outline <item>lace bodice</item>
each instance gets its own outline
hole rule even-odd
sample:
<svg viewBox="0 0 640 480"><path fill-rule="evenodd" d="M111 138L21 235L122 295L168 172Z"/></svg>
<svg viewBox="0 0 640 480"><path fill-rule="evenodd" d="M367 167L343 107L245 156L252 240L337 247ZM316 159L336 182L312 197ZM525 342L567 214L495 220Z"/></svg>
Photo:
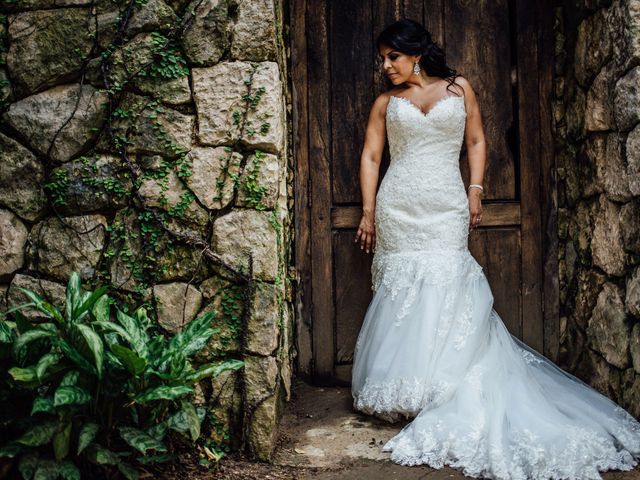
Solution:
<svg viewBox="0 0 640 480"><path fill-rule="evenodd" d="M386 110L386 126L391 162L407 159L423 159L428 161L428 157L435 157L447 159L447 164L453 162L457 168L459 152L463 138L466 114L463 96L447 95L436 102L426 114L417 106L405 97L391 96Z"/></svg>

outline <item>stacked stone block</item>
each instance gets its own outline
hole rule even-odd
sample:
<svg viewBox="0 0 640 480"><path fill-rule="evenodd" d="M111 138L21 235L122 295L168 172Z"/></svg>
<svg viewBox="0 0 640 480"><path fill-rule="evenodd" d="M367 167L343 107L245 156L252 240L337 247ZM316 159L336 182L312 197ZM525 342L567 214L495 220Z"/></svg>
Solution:
<svg viewBox="0 0 640 480"><path fill-rule="evenodd" d="M59 306L63 302L66 281L71 271L78 271L88 285L108 278L114 291L126 298L152 301L161 328L173 334L198 315L215 309L215 324L221 331L208 348L207 355L230 356L246 361L244 370L224 373L202 389L220 425L231 434L232 447L245 446L253 456L267 461L271 456L283 402L290 398L292 344L290 262L292 200L286 117L286 62L281 34L282 6L270 0L149 0L145 2L100 0L17 0L4 2L5 16L0 31L4 46L0 68L0 289L3 307L25 302L16 286L34 289ZM111 253L115 224L128 233L137 231L141 204L160 210L182 209L182 214L168 225L173 231L201 239L220 260L239 272L251 275L256 287L246 304L227 294L239 285L236 278L192 245L159 243L155 281L142 291L127 259ZM178 26L177 51L186 61L186 74L169 78L147 75L128 77L165 54L157 43ZM160 171L183 151L187 153L190 175L173 168L160 182L146 177L137 184L131 172ZM129 234L120 246L135 259L145 255L142 237ZM109 89L121 85L117 107L129 114L109 117ZM124 155L115 150L109 134L127 136ZM108 72L101 68L104 51L113 45ZM261 98L253 108L243 96L259 93ZM247 112L238 124L238 112Z"/></svg>
<svg viewBox="0 0 640 480"><path fill-rule="evenodd" d="M555 119L557 149L560 255L561 361L563 365L630 410L636 417L640 416L640 165L640 22L640 3L634 0L600 1L565 2L557 11L556 32L556 88Z"/></svg>

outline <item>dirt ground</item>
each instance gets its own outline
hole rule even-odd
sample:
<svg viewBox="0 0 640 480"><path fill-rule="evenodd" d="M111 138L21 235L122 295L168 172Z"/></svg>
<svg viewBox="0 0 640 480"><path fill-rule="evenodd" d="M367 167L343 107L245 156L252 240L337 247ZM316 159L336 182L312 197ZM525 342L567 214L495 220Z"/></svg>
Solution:
<svg viewBox="0 0 640 480"><path fill-rule="evenodd" d="M350 389L342 387L321 388L298 381L293 386L292 399L287 405L280 425L278 441L272 463L252 462L237 454L222 458L217 472L193 472L188 475L189 480L285 480L339 480L441 480L462 479L467 478L460 471L447 467L438 470L425 466L403 467L388 460L389 454L381 451L381 446L408 422L392 424L353 411ZM632 472L608 472L601 474L605 480L640 480L640 468ZM174 479L188 477L175 474Z"/></svg>

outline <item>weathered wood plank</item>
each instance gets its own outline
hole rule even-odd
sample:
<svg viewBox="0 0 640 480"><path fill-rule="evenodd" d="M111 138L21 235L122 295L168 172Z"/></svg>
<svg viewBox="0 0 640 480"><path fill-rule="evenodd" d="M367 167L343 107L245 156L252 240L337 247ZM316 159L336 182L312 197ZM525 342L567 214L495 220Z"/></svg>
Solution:
<svg viewBox="0 0 640 480"><path fill-rule="evenodd" d="M445 0L423 0L423 25L429 32L436 43L442 47L446 47L445 28L445 13L444 4Z"/></svg>
<svg viewBox="0 0 640 480"><path fill-rule="evenodd" d="M309 127L307 95L308 91L307 72L306 13L307 0L295 0L291 5L289 22L290 26L291 54L292 104L293 139L292 150L295 171L294 186L294 210L296 283L295 294L295 323L297 356L296 361L297 373L301 376L310 376L312 367L312 323L311 300L312 285L311 276L311 236L309 182L310 177L308 133Z"/></svg>
<svg viewBox="0 0 640 480"><path fill-rule="evenodd" d="M520 157L520 186L522 226L521 232L522 240L522 297L524 317L523 322L523 341L538 351L543 352L542 285L541 251L540 182L540 106L538 68L538 46L535 2L527 0L515 0L515 11L517 38L517 86Z"/></svg>
<svg viewBox="0 0 640 480"><path fill-rule="evenodd" d="M542 233L543 297L544 355L556 362L558 357L560 332L559 307L558 237L557 211L558 207L557 194L556 167L554 152L552 97L553 98L554 38L553 34L554 16L553 2L549 0L536 1L539 21L538 36L538 69L540 96L539 100L540 114L540 143L541 193L540 204Z"/></svg>
<svg viewBox="0 0 640 480"><path fill-rule="evenodd" d="M311 189L311 229L312 271L313 361L314 381L318 383L331 383L333 375L334 350L334 330L333 326L334 312L332 297L333 286L330 213L331 203L330 166L331 124L330 126L331 110L330 97L331 91L329 61L326 53L329 49L327 7L326 2L309 2L307 6L306 21L307 25L308 57L309 154Z"/></svg>
<svg viewBox="0 0 640 480"><path fill-rule="evenodd" d="M521 250L521 240L519 228L499 228L473 231L469 238L469 248L473 256L483 267L494 297L494 308L500 316L511 333L521 339L523 335L521 289L520 290L521 265L518 261Z"/></svg>
<svg viewBox="0 0 640 480"><path fill-rule="evenodd" d="M354 229L335 231L333 239L335 285L336 325L336 353L335 360L337 364L351 362L357 337L364 319L364 315L372 297L370 269L371 271L372 253L367 254L353 240L355 233Z"/></svg>
<svg viewBox="0 0 640 480"><path fill-rule="evenodd" d="M520 216L520 207L519 203L512 202L496 203L484 202L483 206L482 225L481 229L485 227L510 226L520 225L521 221ZM352 229L358 227L361 216L361 207L334 207L331 213L331 223L333 229L337 229L348 228Z"/></svg>
<svg viewBox="0 0 640 480"><path fill-rule="evenodd" d="M372 20L371 3L358 0L344 0L340 2L330 2L329 35L330 83L331 107L330 111L332 128L331 143L331 165L332 201L334 205L361 201L358 182L358 154L362 150L369 111L374 99L372 83L373 56L362 54L371 50Z"/></svg>
<svg viewBox="0 0 640 480"><path fill-rule="evenodd" d="M512 89L510 60L512 56L511 48L509 11L507 0L497 0L488 2L445 1L446 45L447 63L470 82L473 87L480 107L487 144L487 162L484 180L486 200L516 200L518 181L515 168L518 145L517 131L514 124L512 100L515 94ZM464 181L468 183L469 173L466 148L462 148L461 169Z"/></svg>

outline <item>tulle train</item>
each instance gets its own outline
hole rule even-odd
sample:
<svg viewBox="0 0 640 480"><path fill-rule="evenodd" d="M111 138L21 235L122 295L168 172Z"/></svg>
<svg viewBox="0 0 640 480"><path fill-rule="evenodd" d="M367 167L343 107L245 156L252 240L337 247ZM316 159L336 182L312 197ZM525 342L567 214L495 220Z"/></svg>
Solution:
<svg viewBox="0 0 640 480"><path fill-rule="evenodd" d="M460 275L443 285L429 283L429 277L416 278L412 289L401 290L392 296L383 283L378 287L367 310L354 355L352 390L355 409L392 421L416 417L382 447L394 462L405 465L426 464L438 469L445 465L460 468L467 476L500 479L600 479L599 470L632 470L640 456L640 424L621 407L510 334L493 307L493 298L486 276L480 275ZM414 297L407 312L405 300L407 295Z"/></svg>

